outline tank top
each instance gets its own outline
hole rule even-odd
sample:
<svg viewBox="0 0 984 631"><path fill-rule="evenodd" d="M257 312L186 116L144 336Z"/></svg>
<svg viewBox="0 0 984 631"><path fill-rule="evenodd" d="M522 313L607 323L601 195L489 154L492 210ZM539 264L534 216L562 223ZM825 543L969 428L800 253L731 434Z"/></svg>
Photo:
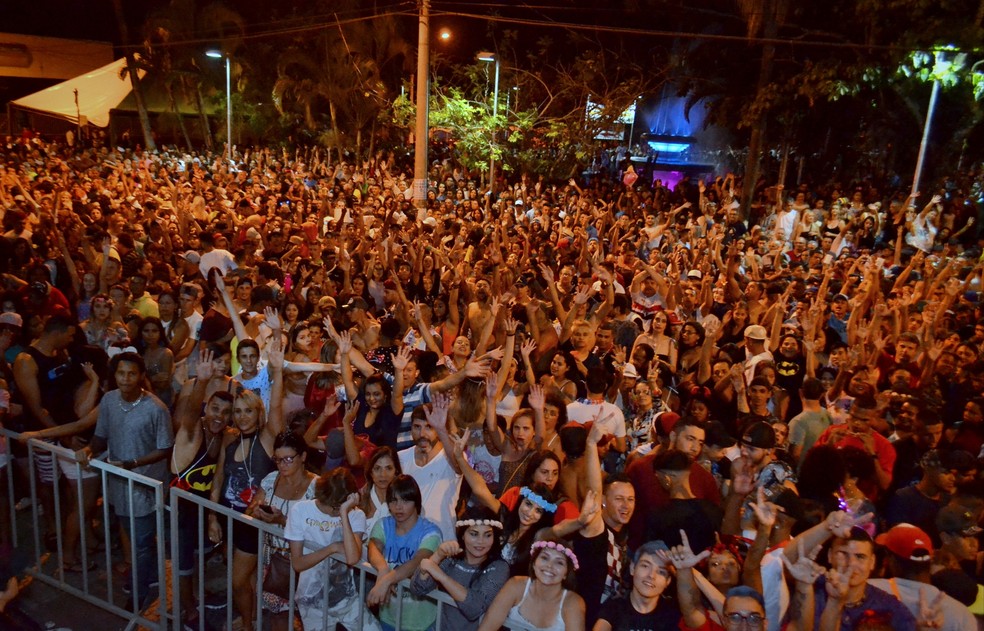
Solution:
<svg viewBox="0 0 984 631"><path fill-rule="evenodd" d="M51 415L55 422L62 425L76 420L73 402L74 389L70 379L71 361L67 355L59 353L52 357L46 355L30 344L25 348L25 352L33 358L37 366L37 380L41 402Z"/></svg>
<svg viewBox="0 0 984 631"><path fill-rule="evenodd" d="M245 511L264 477L276 468L271 458L260 443L257 432L251 435L241 435L239 441L234 441L226 446L225 453L224 478L224 487L221 499L222 504L241 512ZM236 462L235 454L241 443L247 439L251 442L245 458L242 462Z"/></svg>
<svg viewBox="0 0 984 631"><path fill-rule="evenodd" d="M210 494L218 461L218 455L212 456L209 452L210 441L204 438L190 465L174 477L171 485L204 498L208 498ZM213 438L213 440L221 440L221 436Z"/></svg>
<svg viewBox="0 0 984 631"><path fill-rule="evenodd" d="M522 600L510 609L505 621L505 625L512 629L527 631L564 631L565 627L562 615L564 603L568 594L568 590L564 589L560 605L553 621L548 627L539 627L532 624L525 618L521 612L521 607L525 602L529 594L531 581L528 577L526 584Z"/></svg>

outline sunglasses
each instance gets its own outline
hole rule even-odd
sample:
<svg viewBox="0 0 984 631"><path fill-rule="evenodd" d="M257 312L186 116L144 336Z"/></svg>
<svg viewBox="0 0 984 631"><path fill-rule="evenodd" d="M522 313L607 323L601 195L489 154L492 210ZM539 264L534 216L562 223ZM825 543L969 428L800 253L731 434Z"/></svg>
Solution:
<svg viewBox="0 0 984 631"><path fill-rule="evenodd" d="M273 463L278 466L282 464L287 465L292 464L299 456L297 455L293 455L295 456L277 457L272 458Z"/></svg>

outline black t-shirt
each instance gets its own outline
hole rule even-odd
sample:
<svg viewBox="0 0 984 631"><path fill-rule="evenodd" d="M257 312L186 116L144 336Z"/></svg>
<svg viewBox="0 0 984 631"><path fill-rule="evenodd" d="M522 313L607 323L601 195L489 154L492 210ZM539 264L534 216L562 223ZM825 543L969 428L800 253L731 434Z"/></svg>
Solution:
<svg viewBox="0 0 984 631"><path fill-rule="evenodd" d="M579 568L576 573L577 591L584 599L586 607L585 628L592 629L597 618L602 599L606 592L606 585L610 571L609 564L616 565L620 568L619 574L619 585L622 585L622 578L628 569L629 561L626 550L627 529L623 528L621 533L613 533L606 527L602 533L596 536L587 538L578 533L573 536L572 548L579 561ZM616 559L609 560L610 534L614 538Z"/></svg>
<svg viewBox="0 0 984 631"><path fill-rule="evenodd" d="M701 550L714 546L716 542L715 534L720 528L723 518L723 511L713 503L703 499L674 499L656 513L650 513L647 528L647 541L662 540L669 548L681 544L680 530L686 530L692 549Z"/></svg>
<svg viewBox="0 0 984 631"><path fill-rule="evenodd" d="M628 597L622 597L609 600L600 607L598 618L609 623L613 631L661 631L677 629L681 615L676 603L668 600L668 594L664 593L658 602L655 610L645 614L638 612L633 606Z"/></svg>

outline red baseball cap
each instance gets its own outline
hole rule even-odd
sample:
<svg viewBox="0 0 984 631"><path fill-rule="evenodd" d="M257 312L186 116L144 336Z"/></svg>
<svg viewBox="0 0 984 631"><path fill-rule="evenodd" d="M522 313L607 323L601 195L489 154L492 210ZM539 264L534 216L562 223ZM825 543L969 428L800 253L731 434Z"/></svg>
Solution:
<svg viewBox="0 0 984 631"><path fill-rule="evenodd" d="M913 561L930 561L934 551L932 541L927 533L914 525L902 522L876 537L876 543L883 546L897 556Z"/></svg>

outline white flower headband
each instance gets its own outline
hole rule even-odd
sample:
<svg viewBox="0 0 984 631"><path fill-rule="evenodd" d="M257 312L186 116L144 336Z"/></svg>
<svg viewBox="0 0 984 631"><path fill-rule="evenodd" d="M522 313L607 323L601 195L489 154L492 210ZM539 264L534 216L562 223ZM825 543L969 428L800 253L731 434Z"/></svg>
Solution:
<svg viewBox="0 0 984 631"><path fill-rule="evenodd" d="M503 526L501 522L497 520L483 519L480 520L471 519L467 520L460 520L455 523L455 528L477 526L490 526L502 530Z"/></svg>
<svg viewBox="0 0 984 631"><path fill-rule="evenodd" d="M552 541L538 541L532 544L530 551L532 555L537 550L543 548L549 548L563 553L571 562L575 571L579 569L579 564L576 556L573 551L562 544Z"/></svg>

